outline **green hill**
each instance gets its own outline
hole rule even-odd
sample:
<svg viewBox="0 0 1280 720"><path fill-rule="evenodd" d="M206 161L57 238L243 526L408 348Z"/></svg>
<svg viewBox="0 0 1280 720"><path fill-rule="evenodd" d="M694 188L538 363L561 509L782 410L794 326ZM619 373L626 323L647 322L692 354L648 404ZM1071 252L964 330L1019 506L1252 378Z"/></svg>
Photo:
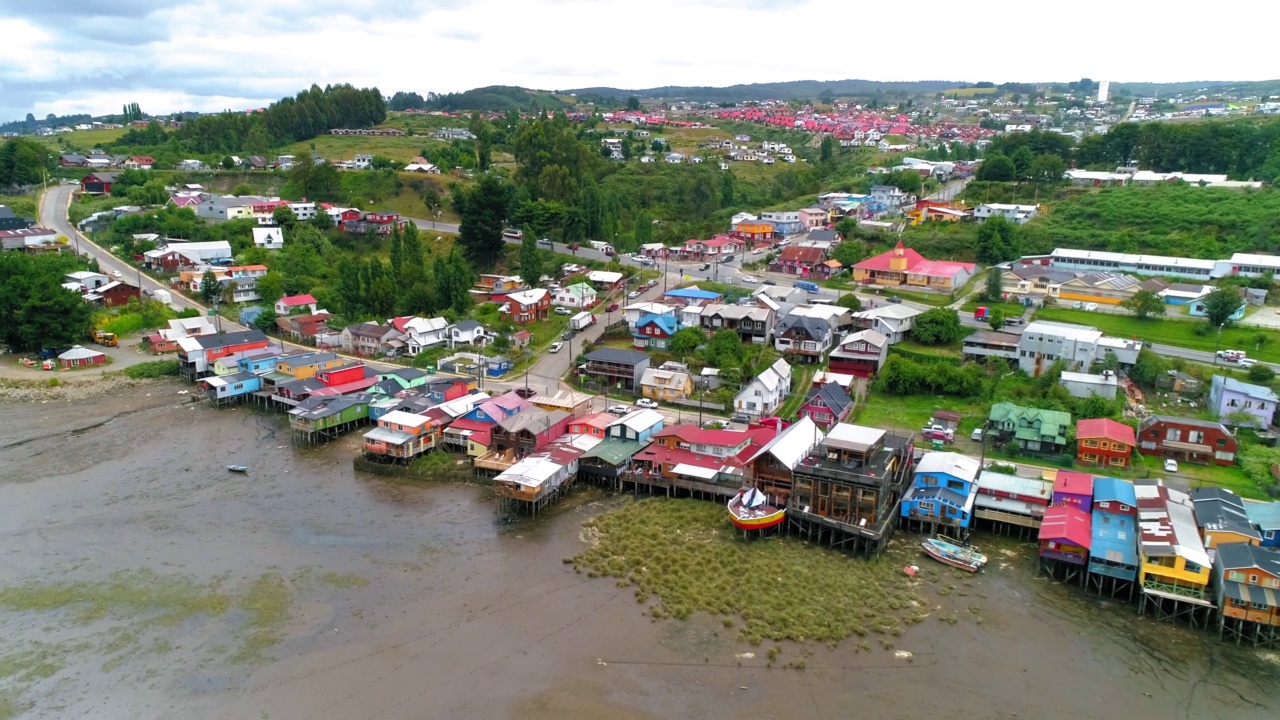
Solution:
<svg viewBox="0 0 1280 720"><path fill-rule="evenodd" d="M426 109L453 111L471 110L485 112L504 112L514 109L522 111L563 110L568 104L552 93L511 86L488 86L469 90L464 92L430 96L426 103Z"/></svg>

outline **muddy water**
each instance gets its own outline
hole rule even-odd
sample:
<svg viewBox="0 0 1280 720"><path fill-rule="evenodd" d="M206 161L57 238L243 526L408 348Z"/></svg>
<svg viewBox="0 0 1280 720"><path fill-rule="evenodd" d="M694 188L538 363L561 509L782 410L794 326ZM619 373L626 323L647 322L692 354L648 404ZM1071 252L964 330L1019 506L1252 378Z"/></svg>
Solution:
<svg viewBox="0 0 1280 720"><path fill-rule="evenodd" d="M961 713L974 718L1275 718L1280 712L1280 664L1272 657L1223 645L1202 634L1139 618L1129 605L1114 606L1033 576L1026 548L991 546L1004 561L978 578L926 566L923 592L934 615L891 641L850 639L836 648L784 646L781 660L805 658L805 670L768 669L764 648L742 645L713 618L651 621L626 587L580 575L561 561L579 551L581 520L608 507L610 500L582 495L539 523L500 524L482 487L403 484L352 472L357 435L320 448L294 448L278 416L187 405L174 387L163 386L90 403L5 406L0 429L0 588L39 588L50 582L90 583L118 573L158 587L194 583L194 593L233 598L225 613L175 613L195 600L172 600L158 612L122 601L87 619L74 605L0 614L0 655L33 649L48 660L39 671L0 677L0 699L30 718L538 718L934 718ZM248 594L274 579L284 588L282 596ZM246 477L226 473L228 462L250 466ZM267 611L273 597L283 603L279 618Z"/></svg>

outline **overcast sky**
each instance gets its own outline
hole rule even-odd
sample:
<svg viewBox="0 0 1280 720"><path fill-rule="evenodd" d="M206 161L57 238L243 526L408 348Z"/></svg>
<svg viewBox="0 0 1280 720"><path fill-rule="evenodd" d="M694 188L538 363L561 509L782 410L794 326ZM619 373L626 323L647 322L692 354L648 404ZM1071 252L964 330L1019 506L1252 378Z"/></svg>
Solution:
<svg viewBox="0 0 1280 720"><path fill-rule="evenodd" d="M110 113L133 101L150 113L256 108L315 83L347 82L384 91L448 92L496 84L548 89L595 86L641 88L665 85L716 85L808 79L1066 81L1086 77L1122 81L1258 80L1280 75L1262 24L1248 24L1277 13L1272 0L1234 0L1206 12L1156 10L1147 3L1095 0L1050 5L1002 0L975 3L923 0L902 4L859 5L835 0L213 0L0 0L0 121L73 112Z"/></svg>

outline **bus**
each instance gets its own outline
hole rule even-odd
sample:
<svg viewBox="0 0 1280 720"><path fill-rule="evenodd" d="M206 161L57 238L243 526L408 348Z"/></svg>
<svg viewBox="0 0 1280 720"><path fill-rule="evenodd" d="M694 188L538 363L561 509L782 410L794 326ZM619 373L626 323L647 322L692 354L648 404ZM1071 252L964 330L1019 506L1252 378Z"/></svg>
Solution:
<svg viewBox="0 0 1280 720"><path fill-rule="evenodd" d="M809 281L801 280L799 281L795 281L793 285L796 288L802 289L809 293L814 294L819 293L819 287L815 282Z"/></svg>

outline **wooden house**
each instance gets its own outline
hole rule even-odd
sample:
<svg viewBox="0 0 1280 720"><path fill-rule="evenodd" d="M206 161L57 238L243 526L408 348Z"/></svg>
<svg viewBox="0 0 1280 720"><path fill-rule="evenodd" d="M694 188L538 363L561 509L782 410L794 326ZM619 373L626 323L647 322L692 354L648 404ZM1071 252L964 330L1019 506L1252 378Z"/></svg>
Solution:
<svg viewBox="0 0 1280 720"><path fill-rule="evenodd" d="M795 529L805 538L827 537L833 545L867 554L878 553L884 549L894 528L898 504L913 469L914 446L911 437L889 434L883 429L838 423L793 469L793 490L787 508L788 518Z"/></svg>
<svg viewBox="0 0 1280 720"><path fill-rule="evenodd" d="M1262 537L1257 528L1250 522L1244 501L1237 495L1231 491L1215 487L1201 487L1192 489L1190 494L1200 535L1211 558L1219 546L1229 543L1244 543L1260 545Z"/></svg>
<svg viewBox="0 0 1280 720"><path fill-rule="evenodd" d="M334 353L322 352L281 357L276 360L275 372L295 380L313 378L321 371L342 366L348 362Z"/></svg>
<svg viewBox="0 0 1280 720"><path fill-rule="evenodd" d="M1090 514L1074 505L1051 505L1046 511L1039 531L1039 555L1042 559L1082 566L1086 565L1092 538Z"/></svg>
<svg viewBox="0 0 1280 720"><path fill-rule="evenodd" d="M1138 431L1138 451L1145 455L1174 459L1180 462L1199 464L1234 465L1237 451L1237 440L1227 427L1220 422L1164 415L1150 415L1141 420Z"/></svg>
<svg viewBox="0 0 1280 720"><path fill-rule="evenodd" d="M311 439L336 436L347 429L367 420L369 399L366 394L308 398L289 411L290 426L295 432L306 436Z"/></svg>
<svg viewBox="0 0 1280 720"><path fill-rule="evenodd" d="M778 325L775 334L775 349L789 358L792 363L820 363L832 344L832 326L822 319L793 313L784 317Z"/></svg>
<svg viewBox="0 0 1280 720"><path fill-rule="evenodd" d="M824 432L810 419L805 417L785 428L747 460L747 479L749 483L769 496L774 507L787 507L794 486L794 471L800 462L811 455L824 438Z"/></svg>
<svg viewBox="0 0 1280 720"><path fill-rule="evenodd" d="M931 452L924 455L916 464L912 484L903 497L900 513L904 519L930 526L940 526L957 529L956 534L963 535L969 529L978 490L977 481L980 468L979 460L953 452Z"/></svg>
<svg viewBox="0 0 1280 720"><path fill-rule="evenodd" d="M1160 480L1141 480L1134 483L1138 509L1139 553L1141 561L1139 573L1143 609L1149 603L1153 608L1191 606L1209 609L1213 607L1208 590L1212 562L1198 532L1191 500L1187 494L1164 485Z"/></svg>
<svg viewBox="0 0 1280 720"><path fill-rule="evenodd" d="M202 381L209 399L217 405L246 397L261 389L261 377L246 370L224 375L208 377Z"/></svg>
<svg viewBox="0 0 1280 720"><path fill-rule="evenodd" d="M181 338L178 342L179 375L189 383L212 373L212 366L219 358L238 352L266 348L270 344L268 339L260 330L249 330L239 332L204 335Z"/></svg>
<svg viewBox="0 0 1280 720"><path fill-rule="evenodd" d="M1021 534L1029 530L1038 530L1051 499L1052 484L1040 478L1027 478L984 470L979 473L972 521L976 525L978 520L986 521L998 532L1015 530Z"/></svg>
<svg viewBox="0 0 1280 720"><path fill-rule="evenodd" d="M1089 546L1088 572L1091 582L1096 582L1100 593L1109 581L1114 593L1117 588L1116 581L1132 584L1136 580L1140 562L1137 550L1137 499L1132 483L1114 478L1099 477L1094 479L1092 486L1093 498L1091 517L1091 538Z"/></svg>
<svg viewBox="0 0 1280 720"><path fill-rule="evenodd" d="M1074 506L1086 513L1091 513L1092 507L1094 477L1087 473L1061 470L1056 473L1053 490L1051 505L1065 504Z"/></svg>
<svg viewBox="0 0 1280 720"><path fill-rule="evenodd" d="M1060 411L1021 407L1005 401L992 406L988 419L988 429L997 445L1013 443L1021 450L1034 453L1053 454L1061 453L1066 444L1066 434L1071 422L1070 414Z"/></svg>
<svg viewBox="0 0 1280 720"><path fill-rule="evenodd" d="M418 456L436 447L441 437L441 426L425 416L401 411L392 411L381 416L377 421L377 427L365 434L363 440L363 451L368 457L408 463Z"/></svg>
<svg viewBox="0 0 1280 720"><path fill-rule="evenodd" d="M651 314L640 318L635 325L633 332L633 347L639 350L643 350L651 348L662 350L667 348L671 338L680 328L675 316Z"/></svg>
<svg viewBox="0 0 1280 720"><path fill-rule="evenodd" d="M507 315L511 321L517 324L525 325L549 318L552 301L552 295L544 288L535 288L507 294L503 306L503 314Z"/></svg>
<svg viewBox="0 0 1280 720"><path fill-rule="evenodd" d="M874 376L886 360L889 343L884 335L874 330L866 329L846 335L831 352L829 358L829 370L833 372L852 375L858 377L866 378Z"/></svg>
<svg viewBox="0 0 1280 720"><path fill-rule="evenodd" d="M1133 451L1137 444L1134 429L1129 425L1107 418L1078 420L1076 432L1077 444L1076 458L1079 462L1110 468L1125 468L1129 467Z"/></svg>
<svg viewBox="0 0 1280 720"><path fill-rule="evenodd" d="M829 382L819 387L810 389L804 402L797 412L797 417L810 419L819 427L828 428L844 422L852 410L854 403L845 390L836 382Z"/></svg>
<svg viewBox="0 0 1280 720"><path fill-rule="evenodd" d="M642 352L605 347L594 351L585 356L586 363L583 371L588 378L601 385L634 392L639 389L641 380L650 363L650 357Z"/></svg>
<svg viewBox="0 0 1280 720"><path fill-rule="evenodd" d="M499 452L512 451L516 457L524 457L541 450L553 440L566 433L571 415L562 411L547 411L535 408L531 408L512 416L499 420L492 429L493 451Z"/></svg>
<svg viewBox="0 0 1280 720"><path fill-rule="evenodd" d="M1220 635L1224 627L1230 627L1237 640L1250 639L1256 643L1275 647L1280 646L1280 551L1244 543L1222 545L1214 560L1213 570L1215 595L1220 612Z"/></svg>
<svg viewBox="0 0 1280 720"><path fill-rule="evenodd" d="M1280 502L1246 502L1246 512L1250 521L1259 532L1262 538L1260 544L1264 547L1280 548Z"/></svg>

